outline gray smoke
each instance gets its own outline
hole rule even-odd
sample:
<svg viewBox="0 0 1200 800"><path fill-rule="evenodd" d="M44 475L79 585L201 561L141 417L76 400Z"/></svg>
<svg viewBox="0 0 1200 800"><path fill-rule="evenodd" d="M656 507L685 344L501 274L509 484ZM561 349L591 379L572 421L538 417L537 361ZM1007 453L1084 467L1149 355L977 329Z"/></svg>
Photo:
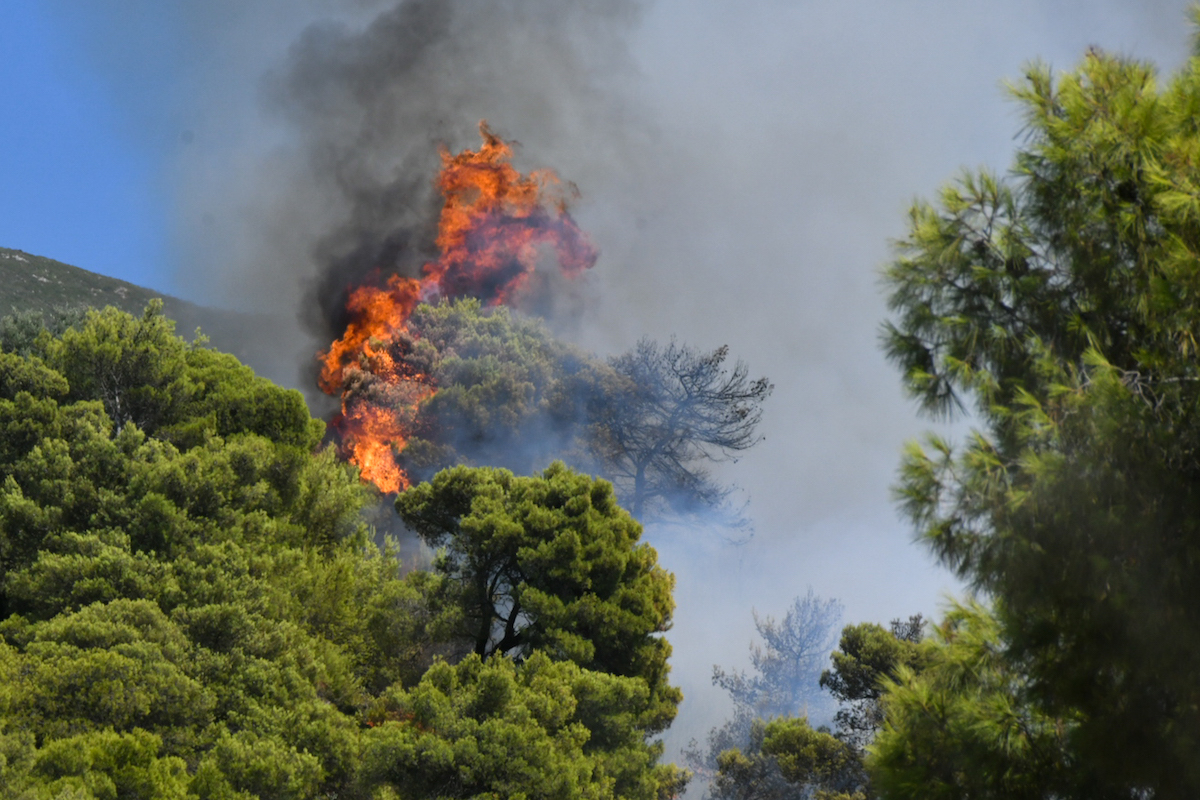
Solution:
<svg viewBox="0 0 1200 800"><path fill-rule="evenodd" d="M668 756L721 721L729 702L709 684L712 665L743 666L753 631L751 609L779 616L804 586L844 602L846 622L936 614L939 594L957 588L898 523L888 493L903 441L924 429L876 347L876 329L885 312L875 279L914 195L929 196L963 165L1007 169L1021 122L999 87L1034 56L1068 69L1091 44L1177 67L1189 49L1184 0L1019 0L807 3L796 0L691 0L558 2L554 0L274 1L193 3L179 15L176 91L162 99L168 111L149 116L136 77L158 67L163 48L144 46L130 20L159 6L148 1L122 5L122 15L95 11L83 38L97 53L138 125L172 143L169 178L176 187L178 285L189 298L273 313L279 319L272 359L254 365L307 390L312 353L325 344L347 282L374 266L411 272L428 248L438 144L456 150L477 145L476 123L486 117L505 138L520 140L519 168L551 167L583 192L575 217L603 252L585 290L590 302L567 329L576 341L605 355L630 348L641 336L678 337L706 351L723 344L776 384L763 421L767 440L722 474L746 489L758 535L734 546L718 532L663 527L648 532L666 566L678 574L674 673L688 697L668 740Z"/></svg>
<svg viewBox="0 0 1200 800"><path fill-rule="evenodd" d="M613 94L602 89L608 55L622 38L612 28L631 16L633 4L622 0L574 5L554 3L476 3L418 0L387 9L362 30L334 22L314 23L290 49L285 66L267 80L268 106L297 131L308 170L299 189L325 197L330 218L313 232L314 286L303 307L320 307L324 314L322 334L332 339L344 329L345 288L362 283L373 270L415 276L436 254L433 243L440 200L431 183L439 165L438 146L458 150L478 144L477 122L484 117L512 136L530 130L540 157L550 157L557 147L595 153L624 132L614 126Z"/></svg>
<svg viewBox="0 0 1200 800"><path fill-rule="evenodd" d="M220 79L234 86L230 106L257 120L226 125L226 135L203 147L199 138L180 161L181 213L202 222L181 229L182 284L213 301L283 315L310 353L341 333L346 292L374 271L414 275L430 259L440 199L433 188L441 146L454 152L479 146L478 123L485 118L503 138L518 141L517 166L523 169L553 166L567 179L594 189L630 181L636 139L645 138L646 114L635 112L628 86L633 71L626 44L641 12L636 0L599 0L570 4L546 1L474 3L463 0L416 0L412 2L361 4L341 14L314 3L291 15L311 18L306 24L284 23L285 37L265 29L263 45L277 56L256 75L230 75L231 67L219 67ZM301 369L292 379L304 382L312 360L298 350ZM276 15L260 14L258 24L276 23ZM249 12L230 6L231 13L245 17Z"/></svg>

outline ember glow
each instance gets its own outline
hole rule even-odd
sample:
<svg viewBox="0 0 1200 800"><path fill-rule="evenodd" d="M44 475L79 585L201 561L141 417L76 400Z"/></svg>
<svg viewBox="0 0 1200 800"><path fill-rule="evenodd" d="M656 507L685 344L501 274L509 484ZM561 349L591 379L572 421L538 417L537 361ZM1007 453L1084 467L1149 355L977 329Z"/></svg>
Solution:
<svg viewBox="0 0 1200 800"><path fill-rule="evenodd" d="M352 289L346 306L351 319L341 337L319 356L322 366L319 385L328 394L341 395L341 413L332 421L343 455L360 468L361 476L387 494L404 490L410 482L397 458L410 438L419 405L437 391L432 376L405 369L401 356L413 344L407 321L418 304L446 298L475 297L489 305L510 304L533 275L539 259L546 250L552 251L563 274L576 278L596 263L598 252L567 212L575 190L564 188L552 170L538 170L524 176L511 165L512 147L480 123L483 147L454 155L442 150L442 166L436 181L444 199L437 232L438 259L424 265L420 279L391 275Z"/></svg>

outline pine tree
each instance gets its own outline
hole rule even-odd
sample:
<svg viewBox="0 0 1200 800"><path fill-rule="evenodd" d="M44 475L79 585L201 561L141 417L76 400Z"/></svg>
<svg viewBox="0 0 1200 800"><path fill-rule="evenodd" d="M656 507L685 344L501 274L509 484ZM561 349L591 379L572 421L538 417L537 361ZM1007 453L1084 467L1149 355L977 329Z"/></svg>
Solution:
<svg viewBox="0 0 1200 800"><path fill-rule="evenodd" d="M911 211L909 232L885 276L895 317L884 329L885 347L925 410L940 415L972 404L984 428L958 449L936 437L908 450L898 491L900 503L935 553L973 587L995 597L1009 657L1027 673L1029 695L1056 718L1079 717L1070 739L1077 794L1171 797L1200 795L1200 590L1200 360L1200 55L1162 86L1152 65L1092 49L1075 71L1057 76L1036 63L1012 90L1025 115L1025 137L1010 178L972 172L943 190L937 206L918 202Z"/></svg>

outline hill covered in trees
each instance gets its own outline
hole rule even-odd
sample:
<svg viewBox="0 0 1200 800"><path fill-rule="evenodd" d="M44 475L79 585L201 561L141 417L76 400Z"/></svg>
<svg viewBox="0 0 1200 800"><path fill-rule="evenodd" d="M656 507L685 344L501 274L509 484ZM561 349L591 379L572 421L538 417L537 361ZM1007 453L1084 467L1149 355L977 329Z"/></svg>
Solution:
<svg viewBox="0 0 1200 800"><path fill-rule="evenodd" d="M4 314L33 311L48 312L62 308L92 307L101 308L110 305L132 314L139 314L152 299L162 299L164 315L179 322L180 330L188 331L206 314L219 313L128 282L95 273L45 257L0 247L0 310Z"/></svg>
<svg viewBox="0 0 1200 800"><path fill-rule="evenodd" d="M201 329L215 348L234 354L245 363L264 365L273 363L279 350L278 331L290 329L265 316L198 305L160 292L41 256L0 247L0 315L54 316L73 311L78 315L88 308L114 307L138 317L152 300L161 300L163 315L176 322L176 332L190 339L197 329Z"/></svg>

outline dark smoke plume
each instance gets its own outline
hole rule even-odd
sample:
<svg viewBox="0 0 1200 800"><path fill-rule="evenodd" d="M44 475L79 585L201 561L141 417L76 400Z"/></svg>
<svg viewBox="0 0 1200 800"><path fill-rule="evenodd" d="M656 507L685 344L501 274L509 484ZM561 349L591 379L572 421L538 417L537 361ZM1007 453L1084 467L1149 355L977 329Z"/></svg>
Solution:
<svg viewBox="0 0 1200 800"><path fill-rule="evenodd" d="M432 183L439 167L439 146L455 151L476 142L478 120L487 117L504 135L528 142L531 161L559 168L565 179L577 178L570 169L590 152L598 170L602 152L620 144L622 117L602 82L624 70L622 36L635 17L639 4L626 0L565 4L550 2L469 3L462 0L414 0L389 7L363 27L329 20L310 25L290 48L284 65L267 76L264 92L267 109L294 132L301 163L291 171L290 184L271 205L284 220L294 215L296 225L281 225L308 239L310 264L298 302L302 321L319 340L330 341L344 330L347 291L375 274L417 277L422 265L435 257L435 227L441 200ZM560 165L555 157L569 152L571 164Z"/></svg>

